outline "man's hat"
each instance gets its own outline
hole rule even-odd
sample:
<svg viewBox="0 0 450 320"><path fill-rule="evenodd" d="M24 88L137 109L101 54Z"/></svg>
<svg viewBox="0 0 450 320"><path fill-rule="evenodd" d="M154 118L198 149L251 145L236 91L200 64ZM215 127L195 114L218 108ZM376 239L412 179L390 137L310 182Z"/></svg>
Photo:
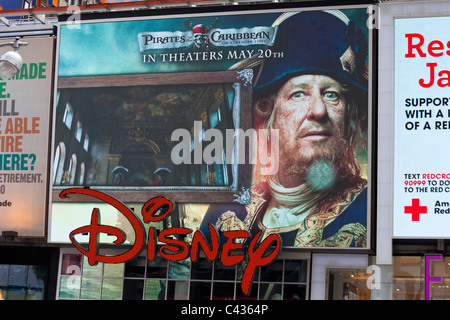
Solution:
<svg viewBox="0 0 450 320"><path fill-rule="evenodd" d="M328 10L324 11L314 11L292 12L283 14L273 25L278 27L274 46L268 48L274 52L282 52L282 57L275 55L264 60L255 88L256 91L273 85L280 84L280 81L301 74L323 74L350 85L362 92L367 93L367 82L368 74L366 64L367 50L368 46L366 37L353 21L350 21L340 10Z"/></svg>

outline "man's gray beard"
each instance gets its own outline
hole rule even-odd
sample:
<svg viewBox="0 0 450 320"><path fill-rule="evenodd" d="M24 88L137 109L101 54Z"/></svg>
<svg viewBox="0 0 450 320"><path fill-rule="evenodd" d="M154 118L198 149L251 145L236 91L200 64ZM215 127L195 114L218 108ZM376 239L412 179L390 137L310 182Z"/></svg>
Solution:
<svg viewBox="0 0 450 320"><path fill-rule="evenodd" d="M351 178L359 171L354 168L357 164L355 160L355 154L351 149L346 139L340 138L336 143L328 144L321 149L318 148L318 152L314 156L306 158L298 159L292 158L292 152L290 152L281 147L280 154L280 169L282 175L291 176L296 176L300 184L307 181L310 170L315 164L322 163L328 163L333 168L334 172L335 181L339 181Z"/></svg>

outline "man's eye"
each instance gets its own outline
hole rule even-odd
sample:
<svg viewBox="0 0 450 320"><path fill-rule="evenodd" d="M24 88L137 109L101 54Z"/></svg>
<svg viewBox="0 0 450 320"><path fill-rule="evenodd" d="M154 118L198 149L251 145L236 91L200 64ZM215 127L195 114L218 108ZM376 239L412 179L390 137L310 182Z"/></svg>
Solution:
<svg viewBox="0 0 450 320"><path fill-rule="evenodd" d="M302 98L304 95L304 93L302 92L296 92L291 96L294 98L299 99L297 98Z"/></svg>
<svg viewBox="0 0 450 320"><path fill-rule="evenodd" d="M331 100L336 100L339 96L340 95L336 92L326 92L324 95L325 98Z"/></svg>

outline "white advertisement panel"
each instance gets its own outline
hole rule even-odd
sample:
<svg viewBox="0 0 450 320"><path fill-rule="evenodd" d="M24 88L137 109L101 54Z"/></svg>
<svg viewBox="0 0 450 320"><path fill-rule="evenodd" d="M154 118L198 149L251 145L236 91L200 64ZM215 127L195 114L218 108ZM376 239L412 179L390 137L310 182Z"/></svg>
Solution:
<svg viewBox="0 0 450 320"><path fill-rule="evenodd" d="M422 17L420 18L409 18L395 19L395 39L395 102L394 187L394 215L393 233L394 237L415 238L448 238L450 234L450 155L448 149L450 142L450 41L448 32L450 25L450 17Z"/></svg>
<svg viewBox="0 0 450 320"><path fill-rule="evenodd" d="M28 45L19 47L19 53L23 59L23 64L19 74L7 80L0 80L0 231L17 231L19 236L26 236L41 237L45 235L45 217L47 197L47 183L50 119L52 89L53 46L54 38L45 38L20 39ZM14 49L9 45L1 48L1 54Z"/></svg>

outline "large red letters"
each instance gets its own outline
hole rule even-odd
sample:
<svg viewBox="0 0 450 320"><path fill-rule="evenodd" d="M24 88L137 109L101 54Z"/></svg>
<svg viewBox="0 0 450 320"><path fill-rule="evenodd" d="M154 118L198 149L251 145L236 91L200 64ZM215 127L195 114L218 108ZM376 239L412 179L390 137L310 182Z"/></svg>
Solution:
<svg viewBox="0 0 450 320"><path fill-rule="evenodd" d="M189 234L193 231L182 227L165 229L159 232L153 227L149 227L147 249L147 258L152 261L158 252L164 258L171 261L178 261L190 257L194 262L198 259L200 246L210 262L219 258L224 266L232 266L242 262L246 259L246 265L241 284L242 290L247 296L256 267L267 265L275 259L281 249L281 240L278 234L272 234L261 240L261 231L252 239L249 246L247 260L244 254L244 243L235 240L251 238L249 232L245 230L235 230L222 233L227 238L220 251L220 239L217 231L213 226L209 225L210 238L208 242L199 230L194 233L191 245L172 236ZM67 198L70 193L82 194L94 197L113 206L127 218L134 230L136 239L134 245L125 253L115 256L100 256L98 248L99 234L107 233L116 237L114 244L122 244L127 239L123 231L115 227L100 224L100 213L97 207L93 209L90 225L80 227L72 231L69 236L70 240L80 252L88 258L89 264L94 265L99 262L106 263L122 263L132 259L141 253L145 242L145 230L141 222L128 207L118 200L99 191L80 188L69 188L60 193L60 198ZM141 214L145 223L160 221L169 215L173 207L173 202L163 197L156 197L147 201L142 207ZM87 249L83 248L75 239L75 235L81 233L89 233L89 243ZM158 251L157 242L162 243Z"/></svg>

